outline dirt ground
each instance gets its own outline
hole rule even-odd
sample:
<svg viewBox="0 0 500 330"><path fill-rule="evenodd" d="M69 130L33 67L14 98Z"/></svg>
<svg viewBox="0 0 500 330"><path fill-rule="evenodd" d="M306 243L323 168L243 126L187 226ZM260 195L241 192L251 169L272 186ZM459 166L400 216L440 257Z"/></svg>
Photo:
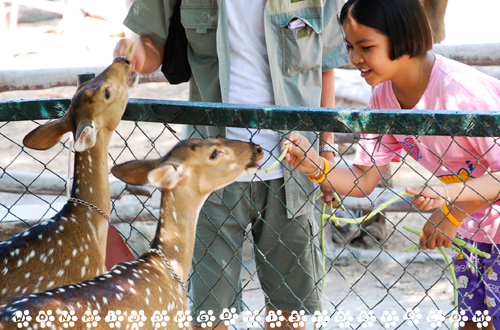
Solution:
<svg viewBox="0 0 500 330"><path fill-rule="evenodd" d="M402 249L415 243L416 236L405 232L401 227L405 224L419 230L425 222L425 218L417 213L387 212L386 228L389 238L374 248L366 249L350 245L334 244L331 239L331 228L326 229L326 259L323 307L332 318L324 328L357 328L380 329L395 328L405 322L405 327L409 325L408 317L413 320L414 327L420 329L435 328L438 310L447 312L452 308L453 296L448 270L442 256L434 252L427 255L416 250L403 254ZM0 168L6 170L41 172L67 173L68 155L61 146L45 152L26 151L22 149L22 137L37 125L30 122L0 123ZM121 122L110 144L110 163L128 160L134 157L140 158L165 154L177 140L182 129L181 125L171 125L176 132L175 136L162 124ZM187 84L173 86L166 83L141 84L130 91L130 97L135 98L177 100L187 100ZM245 264L246 270L242 276L244 288L243 299L249 310L262 310L264 298L259 286L253 262L248 259ZM0 193L0 215L7 209L23 208L50 203L64 203L66 197L43 196L37 197ZM0 92L0 101L46 98L70 98L76 87L59 87L44 90ZM36 57L48 60L54 53L44 48L39 48L38 54L33 54L33 45L40 47L50 39L50 45L56 45L57 35L43 35L43 42L17 43L14 47L19 59L27 61ZM397 191L411 184L421 184L426 181L416 173L428 173L412 162L410 167L403 167L396 172L392 181ZM20 37L57 29L58 18L48 21L19 24ZM137 237L134 227L122 227L125 236L137 241L139 252L147 247L147 239ZM155 222L135 226L150 239L154 232ZM469 24L459 24L447 19L447 26L458 27L471 31ZM460 35L449 33L445 43L464 38L464 34ZM337 106L354 107L364 105L354 104L344 100L337 100ZM147 200L147 206L157 206L157 196ZM124 197L120 203L135 203L134 197ZM108 52L113 48L108 45L117 41L111 38L103 48ZM249 328L240 316L239 329ZM457 15L459 5L453 5L451 11ZM307 320L308 330L314 327L312 321ZM95 51L97 43L92 43L88 48ZM377 321L369 320L371 310ZM71 53L59 46L58 51ZM404 314L408 309L412 309L414 313ZM496 12L490 9L486 14ZM445 328L451 324L446 321Z"/></svg>

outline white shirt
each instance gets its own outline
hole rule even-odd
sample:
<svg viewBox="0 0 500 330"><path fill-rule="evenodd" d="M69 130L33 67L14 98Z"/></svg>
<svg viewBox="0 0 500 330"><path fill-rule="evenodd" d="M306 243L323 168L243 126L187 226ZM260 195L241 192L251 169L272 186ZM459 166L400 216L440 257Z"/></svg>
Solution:
<svg viewBox="0 0 500 330"><path fill-rule="evenodd" d="M229 103L244 104L274 104L274 98L264 30L264 7L267 0L226 0L230 54L230 72ZM269 180L283 177L283 166L278 166L267 174L263 171L272 164L280 155L279 145L280 137L279 133L271 130L264 130L227 127L226 138L254 142L262 147L265 155L261 162L262 168L256 175L263 180ZM237 180L247 182L252 180L255 176L248 176Z"/></svg>

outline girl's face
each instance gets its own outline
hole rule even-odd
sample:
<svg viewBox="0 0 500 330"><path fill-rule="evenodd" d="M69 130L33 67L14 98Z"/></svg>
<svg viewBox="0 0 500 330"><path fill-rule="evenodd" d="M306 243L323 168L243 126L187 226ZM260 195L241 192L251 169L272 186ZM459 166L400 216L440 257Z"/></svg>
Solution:
<svg viewBox="0 0 500 330"><path fill-rule="evenodd" d="M348 14L343 23L350 60L355 65L357 69L361 71L361 75L369 85L374 86L396 77L395 75L401 63L400 59L393 61L390 58L391 43L388 36L382 33L378 30L361 24L356 21Z"/></svg>

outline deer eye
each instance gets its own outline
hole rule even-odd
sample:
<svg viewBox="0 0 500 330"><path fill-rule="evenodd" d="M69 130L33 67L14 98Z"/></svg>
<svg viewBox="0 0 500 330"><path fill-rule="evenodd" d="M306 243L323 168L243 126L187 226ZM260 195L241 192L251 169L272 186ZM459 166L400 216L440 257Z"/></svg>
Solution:
<svg viewBox="0 0 500 330"><path fill-rule="evenodd" d="M105 98L108 99L110 98L110 93L108 89L106 89L104 90Z"/></svg>
<svg viewBox="0 0 500 330"><path fill-rule="evenodd" d="M210 156L211 161L212 160L216 158L218 154L218 151L216 150L214 150Z"/></svg>

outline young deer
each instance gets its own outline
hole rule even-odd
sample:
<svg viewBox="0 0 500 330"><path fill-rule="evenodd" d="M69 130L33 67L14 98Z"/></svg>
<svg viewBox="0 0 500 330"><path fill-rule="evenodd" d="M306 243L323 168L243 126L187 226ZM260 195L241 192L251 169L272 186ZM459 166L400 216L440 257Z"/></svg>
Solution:
<svg viewBox="0 0 500 330"><path fill-rule="evenodd" d="M0 244L0 301L10 295L34 293L55 287L88 279L106 271L104 260L110 208L110 193L108 173L108 146L112 133L118 125L125 110L128 100L128 87L134 83L137 74L129 74L130 62L123 58L116 58L108 68L96 77L80 86L74 96L67 113L60 119L51 121L38 127L27 135L23 142L26 147L38 150L45 150L57 144L65 133L72 132L75 140L74 181L71 197L62 210L50 220L39 224Z"/></svg>
<svg viewBox="0 0 500 330"><path fill-rule="evenodd" d="M194 247L196 225L202 205L212 191L231 183L241 176L254 174L259 167L256 162L264 156L260 146L250 143L231 140L187 140L179 142L163 159L133 161L113 167L112 172L115 176L129 184L144 184L148 182L162 191L160 218L155 237L152 242L150 250L135 261L119 264L107 273L86 281L49 290L41 293L19 297L0 312L0 329L14 329L20 324L26 327L33 327L36 322L36 317L49 314L53 316L51 323L58 329L73 318L74 326L79 329L86 328L86 323L98 329L106 329L119 325L106 323L111 320L116 321L119 314L122 329L134 328L134 323L144 322L153 322L152 327L145 326L149 329L160 327L164 329L174 329L179 327L179 317L186 309L185 284L189 275ZM28 315L23 311L30 311Z"/></svg>

